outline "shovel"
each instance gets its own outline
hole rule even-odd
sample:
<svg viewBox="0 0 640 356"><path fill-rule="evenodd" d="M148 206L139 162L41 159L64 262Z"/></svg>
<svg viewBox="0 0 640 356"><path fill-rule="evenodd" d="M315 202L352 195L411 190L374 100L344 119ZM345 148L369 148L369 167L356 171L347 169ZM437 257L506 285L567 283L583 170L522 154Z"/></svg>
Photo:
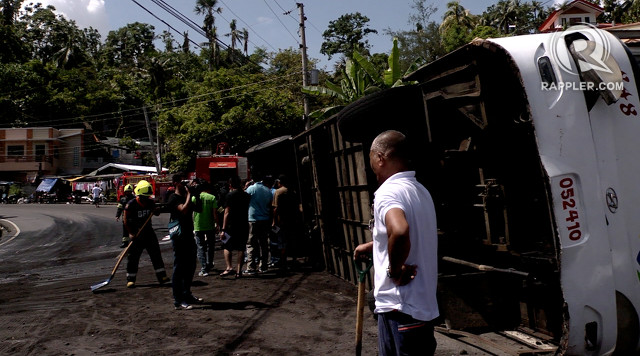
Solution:
<svg viewBox="0 0 640 356"><path fill-rule="evenodd" d="M107 280L101 282L91 286L91 291L94 292L98 289L103 287L109 284L114 277L117 270L122 260L128 251L132 244L133 240L139 236L141 232L150 220L153 215L151 213L137 233L133 239L132 238L127 247L123 250L119 256L110 276Z"/></svg>
<svg viewBox="0 0 640 356"><path fill-rule="evenodd" d="M372 257L364 257L357 261L356 262L356 271L357 269L359 283L358 284L357 314L356 319L356 356L360 356L362 351L362 343L363 321L363 316L365 301L365 280L368 273L372 266ZM366 261L366 266L364 270L360 268L361 263L365 263Z"/></svg>

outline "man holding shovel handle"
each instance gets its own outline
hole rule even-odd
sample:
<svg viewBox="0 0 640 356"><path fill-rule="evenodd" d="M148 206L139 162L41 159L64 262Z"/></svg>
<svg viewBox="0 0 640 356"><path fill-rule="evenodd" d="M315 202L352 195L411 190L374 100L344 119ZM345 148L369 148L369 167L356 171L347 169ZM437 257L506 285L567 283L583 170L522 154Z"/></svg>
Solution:
<svg viewBox="0 0 640 356"><path fill-rule="evenodd" d="M436 346L433 322L439 315L436 297L437 275L437 232L435 211L432 199L426 188L415 179L415 171L411 170L410 150L405 134L391 130L382 133L375 138L369 151L370 165L380 187L374 193L372 241L357 246L353 253L356 261L364 254L373 253L375 312L378 316L378 330L379 334L378 351L380 356L401 355L434 355Z"/></svg>

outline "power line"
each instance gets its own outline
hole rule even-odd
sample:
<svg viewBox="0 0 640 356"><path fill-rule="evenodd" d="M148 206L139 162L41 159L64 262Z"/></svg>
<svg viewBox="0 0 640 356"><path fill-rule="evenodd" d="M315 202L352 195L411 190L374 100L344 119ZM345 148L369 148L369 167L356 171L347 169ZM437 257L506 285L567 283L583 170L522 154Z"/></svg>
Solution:
<svg viewBox="0 0 640 356"><path fill-rule="evenodd" d="M273 0L284 13L282 14L290 16L294 21L298 22L298 20L294 17L291 15L291 11L292 13L294 9L295 11L295 6L294 8L290 10L286 10L279 4L277 0Z"/></svg>
<svg viewBox="0 0 640 356"><path fill-rule="evenodd" d="M296 21L297 24L299 20L294 17L291 15L289 14L294 10L290 10L286 11L280 5L277 0L274 0L275 3L284 11L285 11L285 14L288 15ZM308 23L321 34L322 34L322 30L321 32L309 19L306 19L305 23ZM297 2L296 5L297 7ZM295 1L294 2L295 4Z"/></svg>
<svg viewBox="0 0 640 356"><path fill-rule="evenodd" d="M166 22L157 16L152 12L143 6L135 0L130 0L132 1L150 14L155 18L163 23L178 34L182 36L183 36L183 34ZM200 45L193 41L194 40L189 39L189 41L195 45L196 47L201 48Z"/></svg>
<svg viewBox="0 0 640 356"><path fill-rule="evenodd" d="M141 115L139 111L143 109L142 107L128 109L115 111L111 112L80 116L68 118L52 120L35 121L30 123L32 125L51 125L55 124L61 126L79 125L85 123L90 123L114 119L124 118ZM244 88L255 85L267 83L272 81L284 79L288 77L300 75L298 72L285 75L245 84L212 92L191 96L184 98L159 103L158 106L172 105L170 108L176 107L176 104L190 100ZM73 120L83 120L82 122L58 123L59 122L71 121ZM152 110L153 114L153 106L145 106L145 108ZM135 112L135 113L123 115L125 113ZM237 94L241 96L245 94ZM94 120L86 120L92 118Z"/></svg>
<svg viewBox="0 0 640 356"><path fill-rule="evenodd" d="M248 23L241 18L222 0L220 0L223 5L237 18L241 21L258 37L276 52L277 52L277 49L262 37L260 36L258 32L253 29Z"/></svg>
<svg viewBox="0 0 640 356"><path fill-rule="evenodd" d="M227 22L227 24L228 24L232 23L221 13L217 15ZM255 47L253 48L257 48L259 47L256 43L251 40L248 40L248 42L252 44ZM272 47L272 48L273 50L273 46L272 46L268 43L265 43L268 45ZM253 29L252 30L253 32Z"/></svg>
<svg viewBox="0 0 640 356"><path fill-rule="evenodd" d="M200 28L201 28L200 25L199 25L183 14L179 11L177 10L169 4L162 0L159 1L183 17L188 21L194 25L199 27Z"/></svg>
<svg viewBox="0 0 640 356"><path fill-rule="evenodd" d="M280 19L280 18L273 10L267 2L266 0L263 0L265 4L274 15L276 18L282 25L288 33L289 33L296 43L300 44L296 37L292 34L289 30Z"/></svg>
<svg viewBox="0 0 640 356"><path fill-rule="evenodd" d="M151 0L151 1L187 26L194 30L203 37L207 38L206 32L199 26L192 21L190 21L187 17L171 7L162 2L158 0Z"/></svg>
<svg viewBox="0 0 640 356"><path fill-rule="evenodd" d="M206 38L209 39L209 38L204 30L186 16L162 0L150 0L154 3L189 27L195 30L197 33ZM217 37L213 39L224 48L229 50L232 48ZM254 62L247 57L243 56L241 57L247 62L259 66L259 64ZM231 60L239 64L244 64L237 61L236 56L232 56Z"/></svg>

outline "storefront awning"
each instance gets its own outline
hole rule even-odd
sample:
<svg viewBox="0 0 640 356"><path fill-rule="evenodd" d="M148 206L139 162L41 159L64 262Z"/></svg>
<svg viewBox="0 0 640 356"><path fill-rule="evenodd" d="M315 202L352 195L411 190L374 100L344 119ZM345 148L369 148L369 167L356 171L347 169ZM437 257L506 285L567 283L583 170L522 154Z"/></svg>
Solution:
<svg viewBox="0 0 640 356"><path fill-rule="evenodd" d="M57 178L45 178L36 189L36 191L49 193L53 188L58 180Z"/></svg>

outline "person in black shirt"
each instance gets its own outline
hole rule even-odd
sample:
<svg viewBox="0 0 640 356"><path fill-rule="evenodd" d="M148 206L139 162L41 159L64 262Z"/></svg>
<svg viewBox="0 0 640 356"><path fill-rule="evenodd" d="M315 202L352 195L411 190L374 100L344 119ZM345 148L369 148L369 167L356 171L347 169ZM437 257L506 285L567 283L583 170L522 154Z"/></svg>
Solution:
<svg viewBox="0 0 640 356"><path fill-rule="evenodd" d="M167 276L158 241L150 220L146 225L142 226L151 214L159 215L159 211L156 208L155 202L150 198L153 193L152 187L147 181L141 180L135 188L136 197L128 202L124 210L124 223L132 243L129 249L127 268L127 288L134 288L138 269L139 261L143 250L146 249L150 257L158 280L160 284L166 283L170 280ZM142 227L142 232L138 233Z"/></svg>
<svg viewBox="0 0 640 356"><path fill-rule="evenodd" d="M237 176L229 180L230 190L225 199L225 207L220 237L223 242L224 256L225 257L226 269L221 275L222 277L229 275L233 272L232 255L232 251L238 251L236 273L235 277L240 279L244 262L244 253L248 239L249 232L248 211L250 199L250 195L245 192L241 189L240 179Z"/></svg>
<svg viewBox="0 0 640 356"><path fill-rule="evenodd" d="M193 233L194 228L193 224L192 215L194 209L198 204L198 198L196 198L196 204L192 203L190 190L182 183L182 174L175 174L172 180L176 191L168 198L167 207L170 213L170 221L179 220L181 233L171 237L171 240L174 252L174 263L173 268L172 283L174 302L174 306L176 310L182 309L187 310L193 309L191 304L198 304L203 302L203 298L198 298L192 295L191 291L191 287L197 263L197 248Z"/></svg>

